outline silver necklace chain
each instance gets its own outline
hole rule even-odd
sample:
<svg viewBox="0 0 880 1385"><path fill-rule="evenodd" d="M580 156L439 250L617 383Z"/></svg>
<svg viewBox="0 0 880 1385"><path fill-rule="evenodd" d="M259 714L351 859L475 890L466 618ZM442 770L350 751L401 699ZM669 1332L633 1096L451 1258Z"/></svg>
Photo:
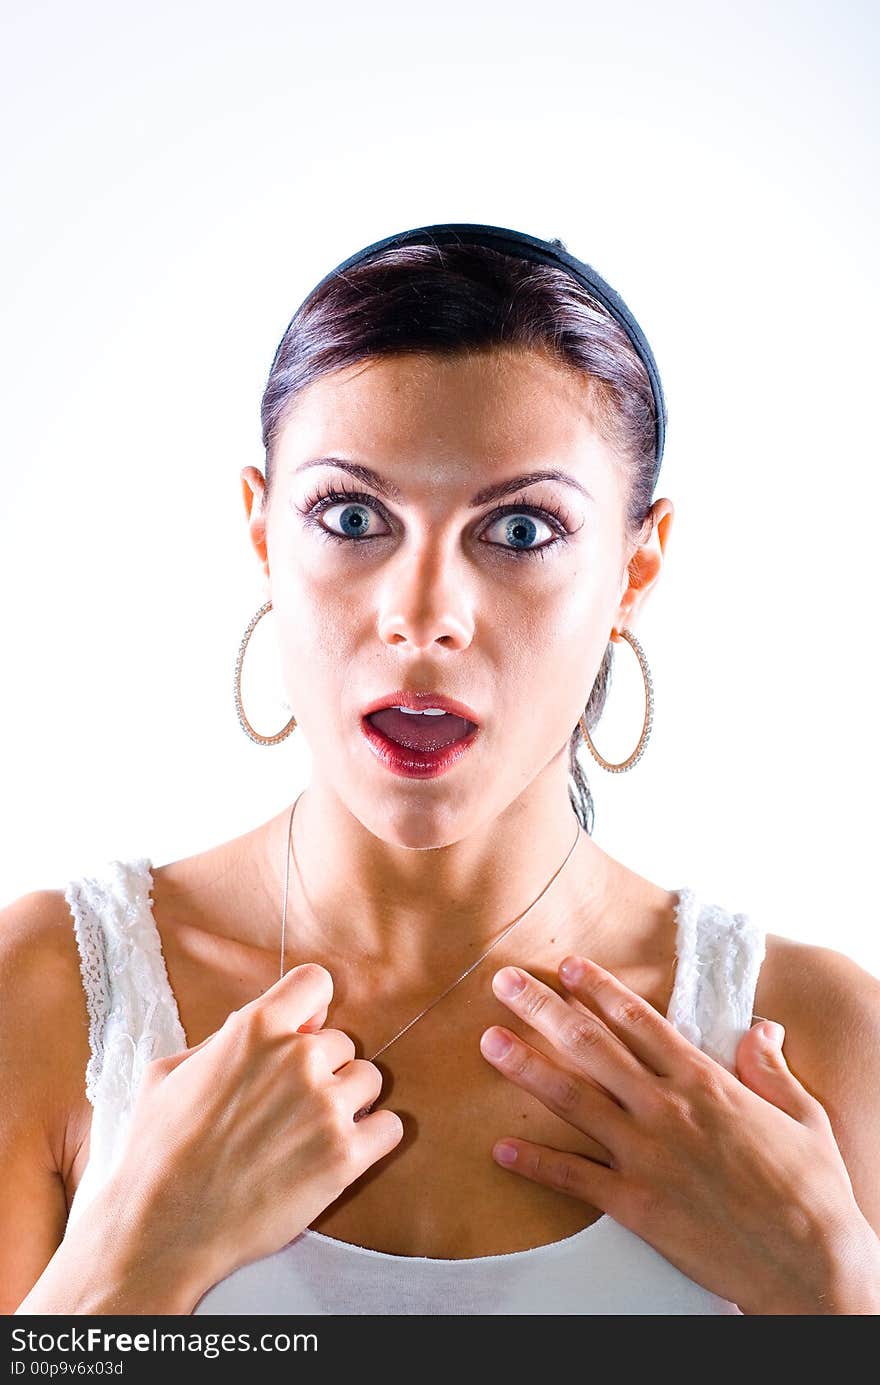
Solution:
<svg viewBox="0 0 880 1385"><path fill-rule="evenodd" d="M528 913L540 900L565 867L580 839L581 827L578 822L575 838L565 858L537 896L517 918L505 928L499 936L465 971L378 1050L368 1061L373 1061L464 980ZM295 808L304 790L294 800L290 814L287 837L287 849L285 866L282 915L280 980L284 975L286 918L290 862L292 852L292 825Z"/></svg>

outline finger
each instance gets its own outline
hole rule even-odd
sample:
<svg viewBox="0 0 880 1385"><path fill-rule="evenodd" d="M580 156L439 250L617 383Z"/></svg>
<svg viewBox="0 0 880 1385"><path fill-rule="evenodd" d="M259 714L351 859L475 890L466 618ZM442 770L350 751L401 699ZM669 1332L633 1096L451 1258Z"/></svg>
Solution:
<svg viewBox="0 0 880 1385"><path fill-rule="evenodd" d="M296 1030L330 1004L333 996L333 981L330 972L321 964L309 962L300 964L290 969L263 993L254 1000L241 1007L237 1013L244 1014L257 1008L280 1029Z"/></svg>
<svg viewBox="0 0 880 1385"><path fill-rule="evenodd" d="M337 1075L337 1082L344 1092L353 1109L354 1120L358 1121L370 1112L380 1097L383 1084L383 1077L381 1072L374 1064L367 1060L355 1058L340 1069Z"/></svg>
<svg viewBox="0 0 880 1385"><path fill-rule="evenodd" d="M591 1014L581 1009L521 968L508 966L495 973L492 984L495 994L516 1014L547 1038L575 1071L594 1077L613 1097L629 1110L634 1109L645 1091L645 1079L651 1075L627 1047ZM522 987L514 994L507 992L510 977L517 978Z"/></svg>
<svg viewBox="0 0 880 1385"><path fill-rule="evenodd" d="M576 1074L562 1068L507 1029L494 1025L482 1034L480 1042L481 1051L490 1063L517 1086L537 1097L546 1108L585 1134L598 1141L618 1161L628 1132L628 1117L619 1105L609 1096ZM507 1046L503 1051L498 1051L498 1046L504 1042Z"/></svg>
<svg viewBox="0 0 880 1385"><path fill-rule="evenodd" d="M356 1059L356 1047L351 1037L343 1031L336 1029L323 1029L315 1033L304 1035L303 1040L316 1048L323 1056L327 1064L329 1072L336 1072Z"/></svg>
<svg viewBox="0 0 880 1385"><path fill-rule="evenodd" d="M364 1172L369 1168L381 1157L391 1152L401 1141L405 1133L403 1122L397 1113L387 1108L382 1107L360 1119L358 1123L358 1135L364 1138L358 1147L361 1151L359 1161Z"/></svg>
<svg viewBox="0 0 880 1385"><path fill-rule="evenodd" d="M572 955L564 959L559 966L560 979L572 996L599 1017L611 1032L654 1074L665 1077L680 1074L693 1060L693 1046L677 1029L646 1000L626 986L613 974L586 957Z"/></svg>
<svg viewBox="0 0 880 1385"><path fill-rule="evenodd" d="M757 1024L745 1032L738 1044L735 1057L737 1075L752 1091L801 1123L816 1128L826 1128L829 1119L824 1107L806 1089L788 1066L782 1046L784 1031L780 1025L783 1037L776 1038L765 1032L765 1024Z"/></svg>
<svg viewBox="0 0 880 1385"><path fill-rule="evenodd" d="M500 1166L522 1175L532 1181L570 1195L612 1214L621 1190L621 1175L599 1162L573 1152L561 1150L512 1137L505 1137L493 1146L492 1155ZM501 1157L504 1150L511 1150L516 1156L510 1163Z"/></svg>

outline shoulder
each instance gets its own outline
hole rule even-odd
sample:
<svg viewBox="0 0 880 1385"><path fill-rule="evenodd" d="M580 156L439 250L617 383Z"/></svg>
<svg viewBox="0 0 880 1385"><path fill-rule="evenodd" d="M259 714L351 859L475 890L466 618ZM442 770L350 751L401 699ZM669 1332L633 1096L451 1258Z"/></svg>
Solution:
<svg viewBox="0 0 880 1385"><path fill-rule="evenodd" d="M758 976L754 1013L783 1023L793 1042L798 1035L803 1042L844 1043L848 1046L876 1036L880 1025L880 979L847 955L833 948L806 943L769 932L766 936L766 954Z"/></svg>
<svg viewBox="0 0 880 1385"><path fill-rule="evenodd" d="M759 974L754 1007L756 1014L784 1025L783 1053L790 1071L827 1111L861 1211L880 1236L880 991L880 979L840 951L768 933L766 940L766 955Z"/></svg>
<svg viewBox="0 0 880 1385"><path fill-rule="evenodd" d="M69 1146L73 1115L85 1104L85 1070L90 1054L88 1013L72 917L63 890L47 889L26 893L0 909L0 1042L5 1081L4 1102L7 1120L15 1113L41 1139L45 1157L61 1174L76 1152Z"/></svg>

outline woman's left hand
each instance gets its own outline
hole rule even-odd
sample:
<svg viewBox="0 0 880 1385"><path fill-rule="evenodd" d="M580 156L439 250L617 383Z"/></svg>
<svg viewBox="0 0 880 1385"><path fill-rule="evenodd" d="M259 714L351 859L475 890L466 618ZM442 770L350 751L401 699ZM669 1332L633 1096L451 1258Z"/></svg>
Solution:
<svg viewBox="0 0 880 1385"><path fill-rule="evenodd" d="M494 1025L481 1036L481 1051L498 1071L608 1152L609 1163L513 1137L495 1143L494 1158L503 1144L516 1150L516 1161L502 1166L593 1205L645 1240L687 1276L750 1314L847 1312L844 1287L859 1280L853 1258L878 1241L855 1201L852 1185L825 1109L789 1071L780 1048L756 1025L743 1036L736 1052L736 1076L689 1041L650 1004L593 961L572 956L582 975L558 969L570 1000L518 967L505 967L492 979L495 996L551 1043L556 1055L551 1059L511 1031ZM491 1035L510 1039L508 1052L497 1056L487 1046ZM512 977L524 983L518 994L505 994L503 980Z"/></svg>

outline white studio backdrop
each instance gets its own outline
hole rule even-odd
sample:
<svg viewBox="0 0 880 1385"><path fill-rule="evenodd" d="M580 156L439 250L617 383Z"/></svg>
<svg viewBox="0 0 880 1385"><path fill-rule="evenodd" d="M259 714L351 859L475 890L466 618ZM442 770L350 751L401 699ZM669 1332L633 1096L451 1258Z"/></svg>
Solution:
<svg viewBox="0 0 880 1385"><path fill-rule="evenodd" d="M361 246L408 226L451 220L499 223L563 241L622 292L656 352L670 410L667 449L657 491L677 508L664 571L637 628L655 679L655 725L645 755L629 774L607 774L583 752L596 804L595 840L632 869L670 889L691 883L705 898L759 918L768 931L839 949L880 975L880 939L874 877L876 825L875 530L879 496L876 417L878 25L869 3L567 3L541 14L531 4L341 5L6 2L2 19L2 477L0 535L3 647L0 687L0 902L64 882L112 857L148 855L157 865L228 840L278 812L308 780L311 754L295 735L274 749L251 744L235 719L232 672L242 632L263 599L259 567L248 540L239 471L262 463L259 402L274 350L295 307L323 274ZM641 729L641 681L632 651L622 645L597 745L610 760L627 756ZM248 715L266 733L286 723L268 615L252 641Z"/></svg>

